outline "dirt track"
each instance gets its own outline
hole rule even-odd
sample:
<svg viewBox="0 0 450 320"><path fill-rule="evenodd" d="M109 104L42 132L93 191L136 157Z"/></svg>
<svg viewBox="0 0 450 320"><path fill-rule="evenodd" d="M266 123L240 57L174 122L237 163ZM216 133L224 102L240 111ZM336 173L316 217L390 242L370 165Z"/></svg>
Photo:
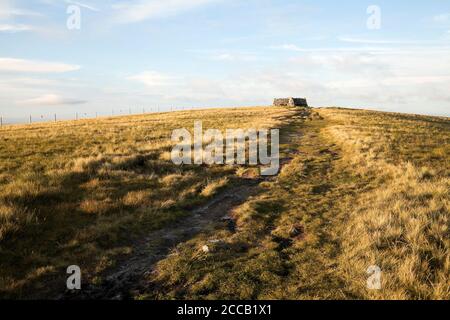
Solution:
<svg viewBox="0 0 450 320"><path fill-rule="evenodd" d="M68 292L62 295L59 299L89 299L116 300L131 299L134 293L139 292L144 285L143 280L149 273L153 272L155 264L166 257L178 244L189 240L195 236L219 225L228 228L234 228L234 222L230 217L229 213L242 204L250 197L258 193L258 184L266 179L273 179L275 177L247 178L240 180L238 184L227 189L217 195L206 204L194 210L188 217L184 218L169 226L151 233L133 244L133 253L125 257L103 275L103 282L99 285L88 284L80 292ZM288 164L293 158L284 158L279 160L281 168ZM289 136L289 140L297 138L298 134Z"/></svg>
<svg viewBox="0 0 450 320"><path fill-rule="evenodd" d="M134 244L133 253L126 257L104 276L104 280L101 285L88 285L81 291L74 294L68 293L63 295L61 299L126 299L131 297L130 293L138 291L146 275L152 271L155 264L166 257L179 243L187 241L196 235L209 229L219 224L226 224L228 228L234 228L233 222L228 215L234 208L240 205L257 192L259 180L253 179L245 179L239 185L231 187L219 194L205 205L193 211L191 215L167 227L154 232Z"/></svg>

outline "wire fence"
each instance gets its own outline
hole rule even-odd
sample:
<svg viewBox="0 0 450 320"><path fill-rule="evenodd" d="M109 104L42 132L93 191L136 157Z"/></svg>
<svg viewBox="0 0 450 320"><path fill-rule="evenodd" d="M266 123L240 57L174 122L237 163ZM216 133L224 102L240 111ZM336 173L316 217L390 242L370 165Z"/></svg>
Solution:
<svg viewBox="0 0 450 320"><path fill-rule="evenodd" d="M93 119L125 116L138 115L143 115L153 113L162 113L184 111L197 110L202 108L186 107L151 107L143 108L135 108L113 109L112 108L110 113L102 112L76 112L71 115L69 114L62 114L58 115L57 113L41 115L31 114L24 117L12 117L0 116L0 128L10 125L14 125L19 124L19 125L41 123L45 123L63 121L73 121Z"/></svg>

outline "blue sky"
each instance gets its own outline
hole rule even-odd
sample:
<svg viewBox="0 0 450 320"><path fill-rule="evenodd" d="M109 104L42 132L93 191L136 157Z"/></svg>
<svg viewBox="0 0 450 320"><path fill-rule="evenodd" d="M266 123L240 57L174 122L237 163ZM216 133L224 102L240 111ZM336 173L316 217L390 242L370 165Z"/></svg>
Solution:
<svg viewBox="0 0 450 320"><path fill-rule="evenodd" d="M118 113L159 107L163 110L171 107L268 105L274 97L293 96L307 97L313 106L330 106L334 105L450 116L450 2L438 0L420 1L393 0L383 1L345 0L341 1L263 0L101 0L0 0L0 114L7 118L20 118L28 115L50 117L55 113L63 117L72 117L76 112L89 115ZM81 11L80 29L68 30L68 6L77 6ZM367 12L368 7L374 5L380 9L379 29L368 28L367 23L374 11Z"/></svg>

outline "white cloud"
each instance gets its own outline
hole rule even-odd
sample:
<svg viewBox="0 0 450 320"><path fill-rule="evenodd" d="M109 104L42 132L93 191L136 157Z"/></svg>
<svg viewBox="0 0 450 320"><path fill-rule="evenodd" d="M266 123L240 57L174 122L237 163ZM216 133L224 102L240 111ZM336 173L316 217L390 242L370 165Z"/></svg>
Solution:
<svg viewBox="0 0 450 320"><path fill-rule="evenodd" d="M396 52L371 53L367 52L353 53L349 52L311 53L299 57L292 62L292 70L303 70L303 73L312 75L307 81L320 81L327 89L322 97L318 98L325 104L333 104L342 101L353 101L353 105L357 103L364 105L384 104L392 106L402 104L433 103L448 104L450 100L450 93L447 89L450 85L450 50L445 54L431 50L412 50L404 55Z"/></svg>
<svg viewBox="0 0 450 320"><path fill-rule="evenodd" d="M236 57L231 54L225 53L223 54L219 54L212 57L213 60L222 61L232 61L236 60Z"/></svg>
<svg viewBox="0 0 450 320"><path fill-rule="evenodd" d="M446 43L434 42L417 42L416 46L409 45L405 42L405 46L400 46L396 45L388 46L379 45L373 46L365 46L341 47L316 47L302 48L293 44L288 44L272 46L268 47L271 49L291 51L301 53L365 53L388 54L400 54L404 55L413 54L419 52L439 53L444 54L450 52L450 46L446 45ZM410 43L414 45L414 42ZM435 45L429 45L431 44L437 44Z"/></svg>
<svg viewBox="0 0 450 320"><path fill-rule="evenodd" d="M417 41L397 40L386 40L380 39L382 40L372 39L354 38L352 37L338 37L338 40L344 42L350 43L365 44L389 45L408 45L421 44L424 42Z"/></svg>
<svg viewBox="0 0 450 320"><path fill-rule="evenodd" d="M20 16L37 17L41 17L43 16L41 13L33 11L22 9L12 9L9 14L13 16Z"/></svg>
<svg viewBox="0 0 450 320"><path fill-rule="evenodd" d="M49 62L43 61L29 60L10 58L0 58L0 72L18 72L41 73L62 73L66 72L79 70L80 66L56 62Z"/></svg>
<svg viewBox="0 0 450 320"><path fill-rule="evenodd" d="M270 47L270 48L275 49L285 50L289 51L293 51L302 52L306 50L302 48L301 48L296 45L292 44L282 44L284 45L279 45Z"/></svg>
<svg viewBox="0 0 450 320"><path fill-rule="evenodd" d="M221 53L214 53L209 56L210 59L214 61L231 62L248 62L260 60L263 58L257 54L252 53L248 52L223 52Z"/></svg>
<svg viewBox="0 0 450 320"><path fill-rule="evenodd" d="M155 18L162 18L176 15L220 0L134 0L136 1L123 2L112 6L116 11L116 21L120 23L133 23Z"/></svg>
<svg viewBox="0 0 450 320"><path fill-rule="evenodd" d="M16 18L22 18L39 17L43 15L40 13L20 8L16 8L10 0L0 0L0 33L14 33L28 31L33 31L38 30L32 26L27 24L23 24L15 23Z"/></svg>
<svg viewBox="0 0 450 320"><path fill-rule="evenodd" d="M148 87L152 88L157 87L162 87L174 85L176 84L177 78L169 75L164 74L154 71L146 71L139 74L133 76L127 77L127 80L137 81L142 83Z"/></svg>
<svg viewBox="0 0 450 320"><path fill-rule="evenodd" d="M19 32L30 31L34 30L34 27L28 25L20 24L0 24L0 32L9 33L15 33Z"/></svg>
<svg viewBox="0 0 450 320"><path fill-rule="evenodd" d="M175 81L163 81L164 86L155 86L155 77L141 77L142 83L147 82L147 89L141 94L151 96L157 101L169 103L215 105L249 105L263 103L269 104L275 96L306 96L313 105L339 105L353 107L384 107L391 110L425 113L424 105L433 105L435 110L444 110L450 103L450 49L429 50L412 48L408 48L404 52L387 50L378 52L337 51L301 52L297 57L265 69L256 69L222 77L181 76Z"/></svg>
<svg viewBox="0 0 450 320"><path fill-rule="evenodd" d="M47 94L35 98L24 100L18 101L17 103L21 105L36 106L47 106L68 105L72 105L83 104L87 102L83 100L72 99L53 94Z"/></svg>
<svg viewBox="0 0 450 320"><path fill-rule="evenodd" d="M263 52L259 51L251 51L235 50L213 49L189 49L184 51L197 55L201 60L208 60L224 62L246 62L266 60L267 56Z"/></svg>
<svg viewBox="0 0 450 320"><path fill-rule="evenodd" d="M433 21L437 23L445 23L450 22L450 13L446 13L442 14L436 15L433 17Z"/></svg>
<svg viewBox="0 0 450 320"><path fill-rule="evenodd" d="M389 48L383 47L333 47L311 48L303 48L298 46L294 44L286 44L282 45L278 45L269 47L270 49L281 50L296 52L310 53L311 52L357 52L378 51L385 51Z"/></svg>
<svg viewBox="0 0 450 320"><path fill-rule="evenodd" d="M32 16L36 17L39 16L43 16L40 13L28 10L17 8L12 4L12 1L8 0L1 0L0 3L0 19L8 19L13 18L19 16Z"/></svg>

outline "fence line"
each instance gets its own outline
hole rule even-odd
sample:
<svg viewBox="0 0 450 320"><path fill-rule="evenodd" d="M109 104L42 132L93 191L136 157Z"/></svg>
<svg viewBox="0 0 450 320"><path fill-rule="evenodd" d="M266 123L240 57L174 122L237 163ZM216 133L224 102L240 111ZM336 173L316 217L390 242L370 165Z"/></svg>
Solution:
<svg viewBox="0 0 450 320"><path fill-rule="evenodd" d="M34 116L30 114L27 121L23 121L18 118L11 118L14 119L11 123L7 123L7 118L4 116L0 116L0 129L7 125L16 124L26 124L28 121L28 124L39 123L46 123L50 122L67 121L76 120L74 121L89 119L96 119L102 116L106 118L111 117L115 117L131 115L143 115L151 113L158 113L175 112L193 110L201 108L187 107L166 107L164 111L159 107L142 108L142 113L133 113L131 108L128 109L128 113L124 112L121 108L117 114L115 109L112 109L110 115L104 114L98 112L90 113L85 113L81 114L78 112L75 113L73 118L62 116L60 119L56 113L53 114L53 118L47 115ZM45 120L47 121L39 121L39 119Z"/></svg>

